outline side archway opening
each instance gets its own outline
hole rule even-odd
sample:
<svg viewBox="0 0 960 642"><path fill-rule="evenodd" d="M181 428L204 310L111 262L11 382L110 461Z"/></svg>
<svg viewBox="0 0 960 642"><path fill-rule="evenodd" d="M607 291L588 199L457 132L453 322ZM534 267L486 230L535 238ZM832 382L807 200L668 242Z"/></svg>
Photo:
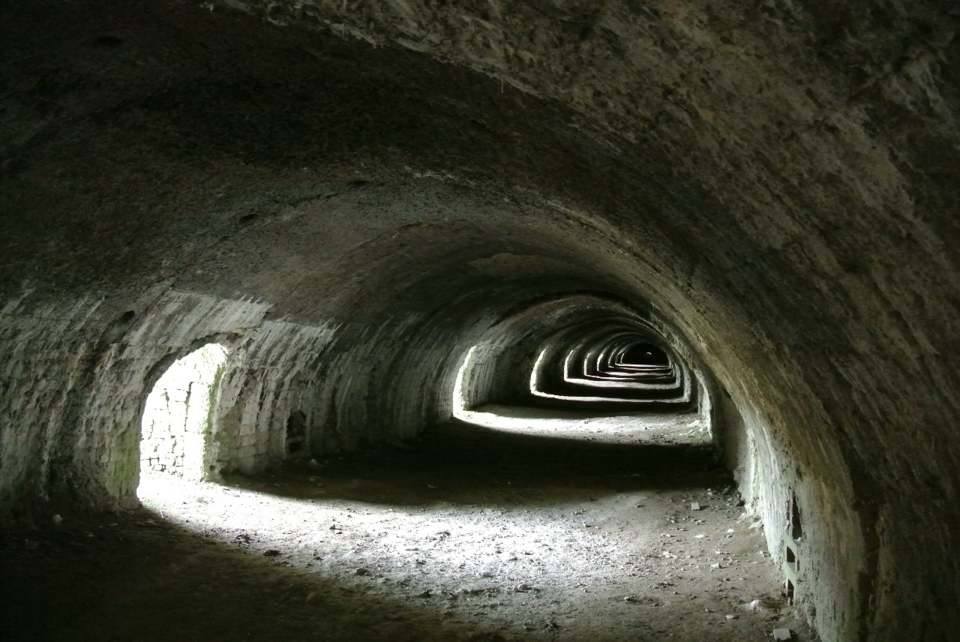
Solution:
<svg viewBox="0 0 960 642"><path fill-rule="evenodd" d="M178 478L185 481L202 481L207 475L216 404L223 370L228 356L228 349L219 343L208 343L172 363L155 382L146 400L141 420L140 459L141 480L139 494L143 492L144 484L152 478L159 479Z"/></svg>

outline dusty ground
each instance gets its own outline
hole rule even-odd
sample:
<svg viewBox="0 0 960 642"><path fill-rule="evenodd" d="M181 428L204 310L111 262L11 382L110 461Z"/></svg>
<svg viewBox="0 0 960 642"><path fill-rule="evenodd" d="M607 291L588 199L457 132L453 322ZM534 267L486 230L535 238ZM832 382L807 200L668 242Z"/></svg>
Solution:
<svg viewBox="0 0 960 642"><path fill-rule="evenodd" d="M781 605L777 572L763 552L761 531L738 507L737 495L705 446L661 445L689 439L692 419L623 428L624 418L583 421L569 416L570 424L548 435L514 425L501 431L459 424L425 439L416 449L399 449L326 462L257 480L230 479L231 486L185 484L168 479L147 479L141 488L144 510L93 520L65 513L61 525L1 532L0 640L619 640L737 641L766 640L775 626L790 626L797 640L814 639ZM604 437L602 426L621 426Z"/></svg>
<svg viewBox="0 0 960 642"><path fill-rule="evenodd" d="M706 422L697 414L687 414L638 412L630 414L586 412L582 410L567 410L490 404L475 409L458 411L458 418L464 423L491 429L499 432L536 437L559 438L615 445L634 445L641 444L686 446L709 445L711 437Z"/></svg>

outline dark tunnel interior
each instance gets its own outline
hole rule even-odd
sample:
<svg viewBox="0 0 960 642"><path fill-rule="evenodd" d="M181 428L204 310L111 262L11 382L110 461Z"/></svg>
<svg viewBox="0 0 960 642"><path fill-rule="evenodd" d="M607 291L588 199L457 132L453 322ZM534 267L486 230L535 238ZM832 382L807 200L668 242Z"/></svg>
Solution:
<svg viewBox="0 0 960 642"><path fill-rule="evenodd" d="M0 8L0 640L784 640L836 642L942 642L957 639L960 565L955 554L960 530L960 135L960 9L937 1L509 0L136 0L36 0Z"/></svg>

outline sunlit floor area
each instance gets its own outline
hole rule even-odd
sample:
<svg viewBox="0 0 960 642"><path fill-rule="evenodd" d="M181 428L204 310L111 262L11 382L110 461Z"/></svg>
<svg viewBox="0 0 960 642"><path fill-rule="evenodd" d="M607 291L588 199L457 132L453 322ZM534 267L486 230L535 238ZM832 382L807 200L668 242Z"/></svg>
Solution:
<svg viewBox="0 0 960 642"><path fill-rule="evenodd" d="M537 435L550 438L566 438L592 442L618 444L702 445L710 443L711 438L708 423L697 413L680 413L622 412L599 413L593 410L563 409L489 404L474 409L458 411L458 418L461 422L494 430L522 435Z"/></svg>
<svg viewBox="0 0 960 642"><path fill-rule="evenodd" d="M626 640L735 641L770 640L773 628L790 628L794 641L815 639L783 602L778 573L764 551L760 526L744 514L737 494L707 447L591 442L592 434L531 435L455 423L437 430L414 448L385 450L321 462L258 479L230 478L227 485L188 483L169 476L145 476L140 492L145 509L93 523L66 514L58 527L9 534L3 539L0 619L5 639L150 640Z"/></svg>

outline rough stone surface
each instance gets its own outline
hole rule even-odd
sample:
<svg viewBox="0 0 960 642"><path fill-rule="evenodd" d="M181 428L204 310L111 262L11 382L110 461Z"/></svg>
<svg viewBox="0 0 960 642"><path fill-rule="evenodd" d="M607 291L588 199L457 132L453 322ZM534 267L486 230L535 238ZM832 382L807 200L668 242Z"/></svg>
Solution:
<svg viewBox="0 0 960 642"><path fill-rule="evenodd" d="M960 563L954 553L960 521L960 443L954 434L960 409L960 218L960 51L957 10L942 2L662 2L273 2L175 3L158 0L131 6L92 1L19 3L0 12L0 508L20 511L39 496L110 508L135 503L139 422L146 393L167 364L206 342L217 339L238 355L224 373L216 457L222 469L261 470L282 460L289 416L304 413L311 451L319 453L411 437L448 414L461 358L505 316L548 299L580 292L614 298L666 321L717 385L715 413L729 420L719 436L750 508L763 517L770 552L783 560L792 501L804 520L796 598L825 640L945 640L957 629Z"/></svg>
<svg viewBox="0 0 960 642"><path fill-rule="evenodd" d="M212 433L211 420L218 399L222 369L227 356L226 348L211 342L172 364L156 382L147 397L142 416L139 451L141 474L150 472L167 474L194 481L202 480L208 464L203 459L208 450L207 440Z"/></svg>
<svg viewBox="0 0 960 642"><path fill-rule="evenodd" d="M798 642L815 642L817 638L780 596L779 570L763 553L764 537L735 504L736 493L725 470L712 465L709 449L692 447L675 415L608 424L617 431L589 430L570 417L514 433L447 426L424 438L417 449L381 449L323 460L322 472L306 467L253 478L227 478L228 485L187 483L167 475L146 477L139 490L145 509L116 515L68 515L59 529L17 531L0 540L0 560L6 581L0 584L0 632L5 642L42 639L134 639L144 642L191 640L322 640L330 642L554 642L558 640L768 642L771 627L791 626ZM691 498L704 504L697 514L685 509ZM749 611L741 605L762 598L762 606Z"/></svg>

